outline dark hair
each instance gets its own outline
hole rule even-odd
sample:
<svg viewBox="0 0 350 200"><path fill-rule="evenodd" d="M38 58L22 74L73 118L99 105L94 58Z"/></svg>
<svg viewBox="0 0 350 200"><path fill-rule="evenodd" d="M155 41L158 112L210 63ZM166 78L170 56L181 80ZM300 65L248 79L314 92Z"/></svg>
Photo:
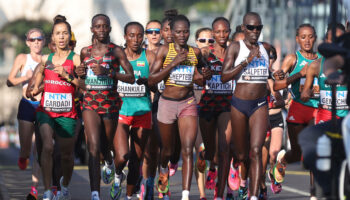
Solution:
<svg viewBox="0 0 350 200"><path fill-rule="evenodd" d="M51 33L52 36L55 25L62 23L66 24L70 37L71 35L71 25L67 22L65 17L61 15L56 15L53 20L54 22Z"/></svg>
<svg viewBox="0 0 350 200"><path fill-rule="evenodd" d="M208 27L203 27L205 28L201 28L196 31L195 35L195 39L196 41L199 37L200 33L210 31L211 33L212 29Z"/></svg>
<svg viewBox="0 0 350 200"><path fill-rule="evenodd" d="M126 35L127 34L127 30L129 26L135 25L141 27L142 31L142 33L144 33L144 29L143 25L138 22L135 21L127 23L124 27L124 34Z"/></svg>
<svg viewBox="0 0 350 200"><path fill-rule="evenodd" d="M172 31L176 22L183 21L187 23L190 28L190 22L186 16L184 15L177 15L170 23L170 28Z"/></svg>
<svg viewBox="0 0 350 200"><path fill-rule="evenodd" d="M227 24L230 29L230 24L229 20L224 17L217 17L217 19L216 17L212 23L212 28L214 28L214 24L219 21L223 21L227 23Z"/></svg>
<svg viewBox="0 0 350 200"><path fill-rule="evenodd" d="M231 38L232 42L238 34L243 33L244 33L241 27L241 25L237 25L239 26L236 26L235 31L232 35Z"/></svg>
<svg viewBox="0 0 350 200"><path fill-rule="evenodd" d="M162 21L161 24L162 28L164 24L166 22L168 22L168 24L178 15L178 11L175 9L169 9L171 10L167 10L164 12L164 16L165 16Z"/></svg>
<svg viewBox="0 0 350 200"><path fill-rule="evenodd" d="M277 53L275 48L272 44L271 46L269 58L275 60L277 59Z"/></svg>
<svg viewBox="0 0 350 200"><path fill-rule="evenodd" d="M299 36L299 33L300 29L307 27L307 28L311 28L313 31L316 38L317 38L317 36L314 26L310 25L312 24L307 23L303 24L299 25L299 26L296 30L296 36Z"/></svg>
<svg viewBox="0 0 350 200"><path fill-rule="evenodd" d="M326 34L327 37L328 32L332 30L332 29L334 25L336 29L339 29L343 31L344 33L345 31L345 26L344 25L340 23L336 23L335 25L331 23L329 25L328 23Z"/></svg>
<svg viewBox="0 0 350 200"><path fill-rule="evenodd" d="M259 14L255 12L248 12L244 15L243 20L243 25L245 23L246 19L247 18L252 16L257 17L261 22L261 18Z"/></svg>
<svg viewBox="0 0 350 200"><path fill-rule="evenodd" d="M28 30L25 35L27 40L28 38L29 40L28 36L29 38L29 35L35 32L39 32L43 38L45 38L45 34L44 33L41 29L37 28L32 28Z"/></svg>
<svg viewBox="0 0 350 200"><path fill-rule="evenodd" d="M94 15L91 21L91 24L93 24L94 20L99 17L103 17L107 19L106 20L109 26L110 26L110 19L107 15L103 14L99 13L101 14L98 14Z"/></svg>
<svg viewBox="0 0 350 200"><path fill-rule="evenodd" d="M162 25L160 21L158 20L151 20L148 22L147 23L145 27L146 29L147 27L150 23L157 23L161 25Z"/></svg>

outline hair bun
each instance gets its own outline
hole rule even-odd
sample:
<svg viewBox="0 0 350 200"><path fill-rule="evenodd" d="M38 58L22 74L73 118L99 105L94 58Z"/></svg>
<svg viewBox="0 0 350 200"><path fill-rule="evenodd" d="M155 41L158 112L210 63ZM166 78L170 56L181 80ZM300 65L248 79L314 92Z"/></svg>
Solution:
<svg viewBox="0 0 350 200"><path fill-rule="evenodd" d="M55 24L63 22L66 22L66 17L61 15L56 15L53 20L54 21L54 25Z"/></svg>
<svg viewBox="0 0 350 200"><path fill-rule="evenodd" d="M177 9L172 9L164 11L164 16L167 17L174 17L178 15L178 13Z"/></svg>

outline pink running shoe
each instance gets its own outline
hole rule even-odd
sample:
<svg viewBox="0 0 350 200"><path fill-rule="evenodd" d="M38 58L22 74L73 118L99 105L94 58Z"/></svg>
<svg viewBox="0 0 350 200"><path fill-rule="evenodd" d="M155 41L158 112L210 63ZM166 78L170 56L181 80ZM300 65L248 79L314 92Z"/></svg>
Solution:
<svg viewBox="0 0 350 200"><path fill-rule="evenodd" d="M217 176L217 171L215 168L215 172L214 170L213 172L211 168L208 172L208 173L205 185L206 188L211 190L214 189L216 184L215 185L215 181Z"/></svg>
<svg viewBox="0 0 350 200"><path fill-rule="evenodd" d="M170 163L169 166L169 176L174 176L176 172L178 167L178 163L174 164Z"/></svg>
<svg viewBox="0 0 350 200"><path fill-rule="evenodd" d="M234 191L237 191L238 190L240 185L240 181L238 165L237 166L236 168L233 164L233 160L232 158L230 165L230 169L228 179L228 184L230 188Z"/></svg>
<svg viewBox="0 0 350 200"><path fill-rule="evenodd" d="M272 192L275 194L277 194L281 192L282 190L282 186L281 184L276 182L273 177L271 173L270 174L270 170L268 173L268 177L271 182L271 187L270 187Z"/></svg>

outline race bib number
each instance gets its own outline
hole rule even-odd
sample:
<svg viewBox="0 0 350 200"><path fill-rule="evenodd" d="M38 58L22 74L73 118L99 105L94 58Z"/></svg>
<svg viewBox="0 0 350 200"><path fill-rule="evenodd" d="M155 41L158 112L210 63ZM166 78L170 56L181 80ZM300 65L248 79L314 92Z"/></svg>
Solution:
<svg viewBox="0 0 350 200"><path fill-rule="evenodd" d="M320 90L318 82L318 78L315 77L313 81L312 95L311 98L319 98L320 96ZM305 84L306 78L300 78L300 83L299 92L302 92L303 89Z"/></svg>
<svg viewBox="0 0 350 200"><path fill-rule="evenodd" d="M169 82L177 85L188 86L191 84L192 84L194 72L194 66L180 65L177 66L171 70L170 76L169 78Z"/></svg>
<svg viewBox="0 0 350 200"><path fill-rule="evenodd" d="M96 76L90 67L87 71L87 76L85 82L87 91L88 90L110 90L112 89L115 81L106 75L102 75ZM106 64L105 68L109 69L109 65L107 64Z"/></svg>
<svg viewBox="0 0 350 200"><path fill-rule="evenodd" d="M254 58L255 59L251 62L249 64L246 68L243 69L242 78L243 81L260 82L266 82L267 79L269 75L268 64L266 60L262 58L258 59Z"/></svg>
<svg viewBox="0 0 350 200"><path fill-rule="evenodd" d="M58 113L63 112L68 112L72 110L73 103L72 94L70 93L55 93L45 92L44 99L44 109L49 112L54 112Z"/></svg>
<svg viewBox="0 0 350 200"><path fill-rule="evenodd" d="M118 81L118 86L117 90L120 96L123 97L141 97L145 96L146 92L146 86L142 84L143 85L139 85L135 82L134 84L125 83L120 81Z"/></svg>
<svg viewBox="0 0 350 200"><path fill-rule="evenodd" d="M336 94L336 109L339 110L344 110L348 109L348 106L346 102L347 92L348 91L337 91ZM320 103L324 109L331 109L332 101L332 92L330 91L322 90L320 93Z"/></svg>
<svg viewBox="0 0 350 200"><path fill-rule="evenodd" d="M233 90L233 81L231 81L224 83L221 82L221 76L219 75L213 75L211 80L207 80L206 83L206 91L207 89L209 93L220 94L232 94Z"/></svg>

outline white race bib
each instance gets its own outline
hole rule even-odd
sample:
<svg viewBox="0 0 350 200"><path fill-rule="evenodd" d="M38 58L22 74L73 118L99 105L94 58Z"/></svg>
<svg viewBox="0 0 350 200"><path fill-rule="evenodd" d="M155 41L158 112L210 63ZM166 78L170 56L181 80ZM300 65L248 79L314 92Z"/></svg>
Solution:
<svg viewBox="0 0 350 200"><path fill-rule="evenodd" d="M348 106L346 102L347 95L347 91L337 91L336 94L336 109L339 110L343 110L348 109ZM324 109L331 109L332 96L332 92L331 91L321 90L320 93L320 103Z"/></svg>
<svg viewBox="0 0 350 200"><path fill-rule="evenodd" d="M232 94L233 90L233 81L229 81L225 83L222 83L221 80L221 75L213 75L211 79L206 81L206 91L207 89L209 93L220 94Z"/></svg>
<svg viewBox="0 0 350 200"><path fill-rule="evenodd" d="M194 66L180 65L177 66L171 70L170 76L169 78L169 82L173 84L185 86L190 86L188 85L192 84L194 72L195 70Z"/></svg>
<svg viewBox="0 0 350 200"><path fill-rule="evenodd" d="M45 92L44 99L44 109L49 112L54 112L58 113L63 112L68 112L72 110L73 103L72 94L70 93L55 93Z"/></svg>
<svg viewBox="0 0 350 200"><path fill-rule="evenodd" d="M120 96L123 97L141 97L145 96L146 92L146 86L142 84L143 85L139 85L135 82L134 84L125 83L125 82L118 81L118 86L117 90Z"/></svg>

